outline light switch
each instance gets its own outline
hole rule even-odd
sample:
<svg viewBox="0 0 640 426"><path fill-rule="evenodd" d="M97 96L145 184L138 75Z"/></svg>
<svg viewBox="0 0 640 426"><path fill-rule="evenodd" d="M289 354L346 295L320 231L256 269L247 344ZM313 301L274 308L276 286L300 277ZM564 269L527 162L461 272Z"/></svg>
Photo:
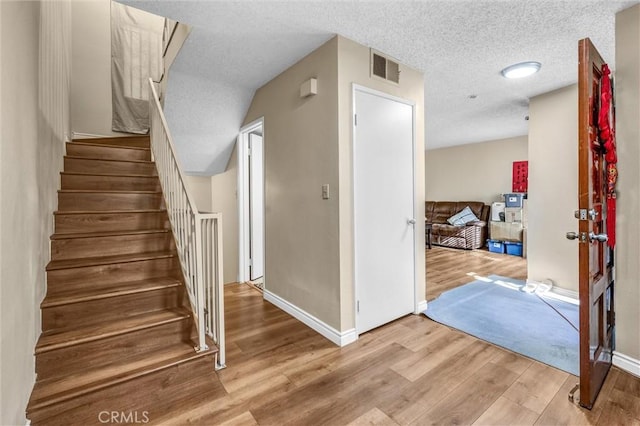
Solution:
<svg viewBox="0 0 640 426"><path fill-rule="evenodd" d="M329 190L329 184L323 184L322 187L322 198L326 200L329 199L330 195Z"/></svg>

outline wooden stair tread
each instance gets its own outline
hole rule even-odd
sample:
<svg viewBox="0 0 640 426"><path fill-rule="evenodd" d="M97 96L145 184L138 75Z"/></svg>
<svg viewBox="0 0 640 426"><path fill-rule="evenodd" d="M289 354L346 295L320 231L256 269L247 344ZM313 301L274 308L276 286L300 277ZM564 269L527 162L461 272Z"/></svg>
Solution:
<svg viewBox="0 0 640 426"><path fill-rule="evenodd" d="M83 267L104 265L133 262L145 260L149 260L167 258L176 256L175 251L163 251L159 252L151 252L131 254L107 256L91 257L74 259L54 260L50 261L46 269L48 271L63 269L79 268Z"/></svg>
<svg viewBox="0 0 640 426"><path fill-rule="evenodd" d="M55 215L83 214L120 214L143 213L159 213L166 212L166 208L162 208L158 209L143 209L121 210L65 210L63 211L57 210L52 213Z"/></svg>
<svg viewBox="0 0 640 426"><path fill-rule="evenodd" d="M61 175L76 176L82 176L108 177L106 178L115 177L124 177L139 178L158 179L157 175L140 174L122 173L110 173L88 172L72 172L64 171L60 173Z"/></svg>
<svg viewBox="0 0 640 426"><path fill-rule="evenodd" d="M88 189L90 190L84 189L80 190L72 189L62 189L57 191L60 193L67 193L84 194L93 193L124 194L161 194L161 191L146 191L124 190L102 190Z"/></svg>
<svg viewBox="0 0 640 426"><path fill-rule="evenodd" d="M192 316L186 309L180 308L174 308L155 312L147 313L131 317L119 318L107 323L95 324L77 327L72 329L64 329L52 330L42 333L36 345L35 354L37 355L41 353L97 340L145 329L151 328L172 322L181 321Z"/></svg>
<svg viewBox="0 0 640 426"><path fill-rule="evenodd" d="M116 159L107 158L93 157L88 157L68 155L63 156L67 159L88 160L104 161L113 162L137 163L146 164L154 164L154 162L150 160L146 160Z"/></svg>
<svg viewBox="0 0 640 426"><path fill-rule="evenodd" d="M89 140L86 139L82 140L73 140L71 143L78 145L101 147L121 149L141 150L146 151L150 151L150 148L144 147L131 146L123 145L114 145L104 144L100 143L88 142Z"/></svg>
<svg viewBox="0 0 640 426"><path fill-rule="evenodd" d="M123 282L115 285L112 284L87 287L81 291L75 290L67 292L61 292L53 296L46 296L41 305L41 309L49 308L57 306L115 297L126 295L146 292L181 286L181 281L175 278L167 277L153 279Z"/></svg>
<svg viewBox="0 0 640 426"><path fill-rule="evenodd" d="M36 382L28 408L31 411L68 400L90 392L94 392L101 389L118 384L176 365L212 355L217 352L217 348L212 345L207 351L196 352L190 344L186 343L182 345L173 345L161 351L150 354L143 354L101 367L58 378L51 378Z"/></svg>
<svg viewBox="0 0 640 426"><path fill-rule="evenodd" d="M80 233L55 233L49 238L53 240L74 239L79 238L109 237L112 236L135 235L151 234L160 233L169 233L171 229L165 228L159 229L137 230L110 231L103 231Z"/></svg>

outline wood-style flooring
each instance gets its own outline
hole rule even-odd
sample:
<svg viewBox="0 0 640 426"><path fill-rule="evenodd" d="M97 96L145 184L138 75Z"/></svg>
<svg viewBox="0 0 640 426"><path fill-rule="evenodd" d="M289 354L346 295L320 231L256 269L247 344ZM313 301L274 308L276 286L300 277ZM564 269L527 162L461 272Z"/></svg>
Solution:
<svg viewBox="0 0 640 426"><path fill-rule="evenodd" d="M526 280L527 276L527 261L521 257L504 254L492 253L485 249L477 250L466 250L434 246L426 251L426 300L430 301L436 298L443 292L475 280L474 275L484 276L493 275L498 275L515 279Z"/></svg>
<svg viewBox="0 0 640 426"><path fill-rule="evenodd" d="M158 417L149 412L151 423L171 424L224 425L470 425L553 425L625 425L640 424L640 380L613 367L593 411L582 409L568 401L568 392L577 382L577 377L492 345L434 322L421 315L410 315L360 336L357 342L342 348L336 346L303 324L264 300L260 292L246 284L232 284L225 287L227 345L227 369L217 372L226 393L190 409L174 411L173 415Z"/></svg>

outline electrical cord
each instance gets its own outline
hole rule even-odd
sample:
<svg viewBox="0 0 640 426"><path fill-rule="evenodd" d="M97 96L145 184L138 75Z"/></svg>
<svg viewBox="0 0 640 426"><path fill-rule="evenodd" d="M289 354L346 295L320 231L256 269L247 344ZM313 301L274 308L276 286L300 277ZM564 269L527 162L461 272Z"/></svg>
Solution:
<svg viewBox="0 0 640 426"><path fill-rule="evenodd" d="M574 328L579 333L579 329L564 315L557 309L549 303L542 297L536 292L535 291L535 295L548 306L552 309L565 320L570 324L572 328Z"/></svg>

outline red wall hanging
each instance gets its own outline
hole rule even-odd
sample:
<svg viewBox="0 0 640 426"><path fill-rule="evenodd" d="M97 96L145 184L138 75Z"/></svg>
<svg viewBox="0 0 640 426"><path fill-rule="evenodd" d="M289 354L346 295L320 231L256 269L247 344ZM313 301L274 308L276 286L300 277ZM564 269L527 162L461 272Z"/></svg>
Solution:
<svg viewBox="0 0 640 426"><path fill-rule="evenodd" d="M528 161L517 161L513 162L512 185L512 192L517 193L524 193L528 192Z"/></svg>

